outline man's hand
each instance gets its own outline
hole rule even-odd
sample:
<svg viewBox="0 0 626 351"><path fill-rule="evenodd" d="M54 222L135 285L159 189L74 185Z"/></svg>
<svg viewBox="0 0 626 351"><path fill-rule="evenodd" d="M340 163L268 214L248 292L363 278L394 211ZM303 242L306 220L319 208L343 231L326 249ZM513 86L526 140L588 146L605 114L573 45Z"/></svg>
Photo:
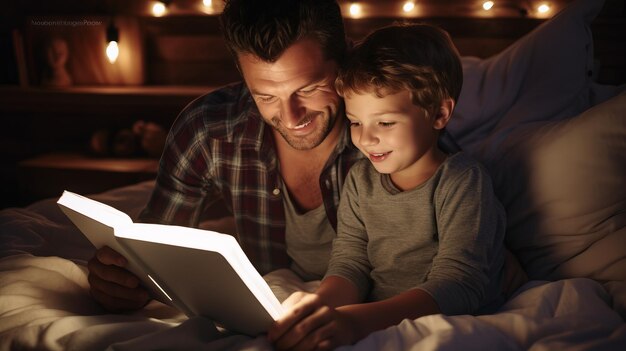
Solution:
<svg viewBox="0 0 626 351"><path fill-rule="evenodd" d="M356 323L353 323L347 314L325 304L317 294L313 294L301 292L296 292L284 301L283 305L287 310L286 314L274 323L268 333L268 339L277 349L304 350L330 350L340 346L354 343L357 339Z"/></svg>
<svg viewBox="0 0 626 351"><path fill-rule="evenodd" d="M138 278L124 268L127 264L127 260L121 255L107 246L96 251L96 254L88 263L90 291L93 298L106 309L110 311L117 312L138 309L146 305L150 299L149 293L141 286Z"/></svg>

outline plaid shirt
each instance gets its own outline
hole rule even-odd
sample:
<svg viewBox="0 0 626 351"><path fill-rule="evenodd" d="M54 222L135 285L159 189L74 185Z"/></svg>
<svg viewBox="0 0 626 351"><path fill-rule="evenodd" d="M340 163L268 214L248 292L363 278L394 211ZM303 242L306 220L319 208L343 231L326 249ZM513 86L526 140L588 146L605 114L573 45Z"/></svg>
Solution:
<svg viewBox="0 0 626 351"><path fill-rule="evenodd" d="M290 265L285 243L285 219L278 162L271 128L264 122L248 90L243 83L231 85L198 98L183 110L171 129L161 161L155 189L147 206L140 216L141 221L171 224L196 227L203 216L203 210L208 205L221 199L229 208L235 219L238 240L244 251L261 274ZM343 181L351 165L363 156L350 142L349 129L345 127L345 131L322 171L319 182L328 219L336 230L337 210Z"/></svg>

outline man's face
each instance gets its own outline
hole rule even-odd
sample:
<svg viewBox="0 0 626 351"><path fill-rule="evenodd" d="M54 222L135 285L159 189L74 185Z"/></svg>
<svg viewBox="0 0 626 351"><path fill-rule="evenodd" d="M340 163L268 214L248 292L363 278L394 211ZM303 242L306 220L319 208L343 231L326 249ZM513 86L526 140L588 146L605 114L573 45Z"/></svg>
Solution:
<svg viewBox="0 0 626 351"><path fill-rule="evenodd" d="M335 90L334 85L338 67L336 62L325 59L319 44L311 39L303 39L290 46L275 63L264 62L252 54L240 54L238 58L241 71L262 116L285 140L292 147L299 150L309 150L321 144L336 124L337 116L341 101Z"/></svg>

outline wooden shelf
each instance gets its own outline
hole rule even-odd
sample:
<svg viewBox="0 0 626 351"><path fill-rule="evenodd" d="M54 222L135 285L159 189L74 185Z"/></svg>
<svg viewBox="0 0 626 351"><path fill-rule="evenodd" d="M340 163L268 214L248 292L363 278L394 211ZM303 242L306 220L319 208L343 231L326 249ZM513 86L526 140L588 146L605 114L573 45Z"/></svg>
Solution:
<svg viewBox="0 0 626 351"><path fill-rule="evenodd" d="M106 86L97 87L89 86L58 88L5 86L0 86L0 112L6 114L45 114L49 116L56 113L82 113L87 115L108 114L110 118L132 115L138 116L156 116L160 119L168 118L172 121L183 107L194 99L216 88L209 86L192 87L174 86L122 86L118 87Z"/></svg>
<svg viewBox="0 0 626 351"><path fill-rule="evenodd" d="M51 153L24 160L18 163L17 172L18 188L21 201L27 203L46 198L60 196L63 190L68 190L82 194L89 194L101 192L114 188L137 183L146 180L155 179L158 168L158 160L145 158L97 158L75 153Z"/></svg>

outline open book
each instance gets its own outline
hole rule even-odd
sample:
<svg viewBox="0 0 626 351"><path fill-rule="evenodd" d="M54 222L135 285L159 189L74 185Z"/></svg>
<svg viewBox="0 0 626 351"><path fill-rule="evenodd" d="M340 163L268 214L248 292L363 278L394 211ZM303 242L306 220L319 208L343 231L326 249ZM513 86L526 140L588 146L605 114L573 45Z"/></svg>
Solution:
<svg viewBox="0 0 626 351"><path fill-rule="evenodd" d="M265 281L255 269L233 236L210 231L170 225L134 223L128 215L110 206L70 192L65 191L57 202L61 209L92 243L97 249L106 245L124 255L129 262L128 269L140 278L148 289L189 316L205 316L231 331L254 335L265 332L274 320L282 315L282 306Z"/></svg>

